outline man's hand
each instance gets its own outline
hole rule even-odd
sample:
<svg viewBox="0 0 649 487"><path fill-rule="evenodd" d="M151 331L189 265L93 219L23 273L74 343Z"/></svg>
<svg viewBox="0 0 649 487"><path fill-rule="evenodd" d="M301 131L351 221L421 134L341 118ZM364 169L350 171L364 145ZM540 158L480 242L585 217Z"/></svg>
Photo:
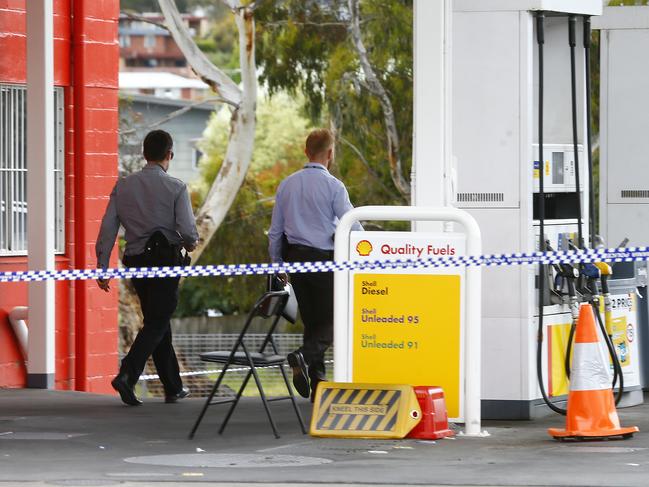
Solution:
<svg viewBox="0 0 649 487"><path fill-rule="evenodd" d="M110 292L110 284L109 286L110 279L102 279L100 278L96 280L96 281L100 289L101 289L106 292Z"/></svg>

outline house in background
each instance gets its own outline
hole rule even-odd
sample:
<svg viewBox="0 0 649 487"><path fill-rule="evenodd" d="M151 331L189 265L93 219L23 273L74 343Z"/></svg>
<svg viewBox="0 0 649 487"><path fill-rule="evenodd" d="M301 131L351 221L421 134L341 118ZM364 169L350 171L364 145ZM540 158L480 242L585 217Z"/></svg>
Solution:
<svg viewBox="0 0 649 487"><path fill-rule="evenodd" d="M170 165L169 174L182 180L187 183L194 181L200 174L198 167L199 160L202 155L197 145L208 123L210 116L214 109L214 102L207 102L200 105L184 100L175 100L150 96L139 95L125 96L121 95L120 111L122 120L128 119L133 121L137 129L135 133L127 137L128 142L124 144L124 136L120 148L120 156L123 160L135 157L140 157L142 140L152 125L181 110L186 110L168 121L155 127L169 132L174 140L174 158Z"/></svg>
<svg viewBox="0 0 649 487"><path fill-rule="evenodd" d="M9 0L0 2L0 172L0 272L23 271L41 261L56 269L95 268L94 245L104 210L117 177L118 129L118 77L119 51L118 36L119 0ZM59 281L55 283L0 283L0 387L41 387L111 393L110 381L118 369L118 303L117 286L109 293L102 292L93 281ZM17 307L29 307L27 361L7 317ZM54 95L53 118L48 126L49 103L47 94L51 89ZM27 63L36 75L27 76ZM28 111L39 115L28 121ZM54 228L53 246L46 245L50 240ZM53 188L52 201L47 192ZM118 262L113 255L111 267Z"/></svg>
<svg viewBox="0 0 649 487"><path fill-rule="evenodd" d="M163 23L165 18L159 13L144 13L139 16L150 22L131 18L123 13L119 19L120 71L139 70L146 69L172 72L185 76L192 76L193 74L188 66L185 58L168 31L151 22ZM195 14L181 14L186 25L193 36L202 36L207 30L209 19L198 9Z"/></svg>
<svg viewBox="0 0 649 487"><path fill-rule="evenodd" d="M200 100L208 96L211 91L208 85L199 79L184 77L173 73L154 71L139 71L135 72L119 72L119 84L120 92L124 94L141 95L152 95L158 97L177 99L194 100Z"/></svg>
<svg viewBox="0 0 649 487"><path fill-rule="evenodd" d="M167 30L155 24L165 22L160 13L143 13L134 18L122 13L119 20L120 65L119 82L120 98L120 117L123 129L136 129L135 133L124 136L124 130L120 141L120 170L123 174L137 169L141 163L141 144L143 138L153 125L171 133L174 139L174 158L169 173L188 183L199 176L198 164L201 155L196 143L202 136L213 108L213 103L195 104L213 94L209 86L197 77L188 66L184 56ZM181 14L185 24L193 36L202 36L208 29L208 18L199 9L193 14ZM182 114L160 125L159 121L180 110Z"/></svg>

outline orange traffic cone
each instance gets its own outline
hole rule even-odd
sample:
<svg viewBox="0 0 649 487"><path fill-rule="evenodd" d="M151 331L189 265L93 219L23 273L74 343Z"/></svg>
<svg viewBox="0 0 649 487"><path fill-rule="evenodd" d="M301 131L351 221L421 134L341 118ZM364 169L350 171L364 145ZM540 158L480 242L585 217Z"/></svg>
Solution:
<svg viewBox="0 0 649 487"><path fill-rule="evenodd" d="M636 426L624 428L620 426L611 385L612 380L605 355L600 346L593 311L590 304L581 304L574 345L572 374L571 374L565 430L550 428L547 432L556 439L587 439L606 438L614 436L629 437L639 430Z"/></svg>

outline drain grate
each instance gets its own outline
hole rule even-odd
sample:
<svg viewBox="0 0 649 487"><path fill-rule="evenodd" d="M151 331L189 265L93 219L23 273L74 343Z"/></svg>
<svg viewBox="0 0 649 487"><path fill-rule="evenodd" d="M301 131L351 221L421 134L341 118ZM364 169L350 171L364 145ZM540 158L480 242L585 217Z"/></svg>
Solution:
<svg viewBox="0 0 649 487"><path fill-rule="evenodd" d="M324 458L300 456L286 455L242 454L181 454L146 456L125 458L125 462L150 465L204 468L257 468L280 467L296 467L322 465L332 463L332 460Z"/></svg>

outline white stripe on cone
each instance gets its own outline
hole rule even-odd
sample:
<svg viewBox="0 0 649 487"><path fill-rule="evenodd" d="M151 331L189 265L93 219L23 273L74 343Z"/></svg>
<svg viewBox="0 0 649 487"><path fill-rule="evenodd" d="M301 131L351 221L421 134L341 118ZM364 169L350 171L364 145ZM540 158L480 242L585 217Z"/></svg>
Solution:
<svg viewBox="0 0 649 487"><path fill-rule="evenodd" d="M607 360L603 350L598 343L575 343L570 382L570 391L577 391L602 390L611 389L612 380L609 369Z"/></svg>

